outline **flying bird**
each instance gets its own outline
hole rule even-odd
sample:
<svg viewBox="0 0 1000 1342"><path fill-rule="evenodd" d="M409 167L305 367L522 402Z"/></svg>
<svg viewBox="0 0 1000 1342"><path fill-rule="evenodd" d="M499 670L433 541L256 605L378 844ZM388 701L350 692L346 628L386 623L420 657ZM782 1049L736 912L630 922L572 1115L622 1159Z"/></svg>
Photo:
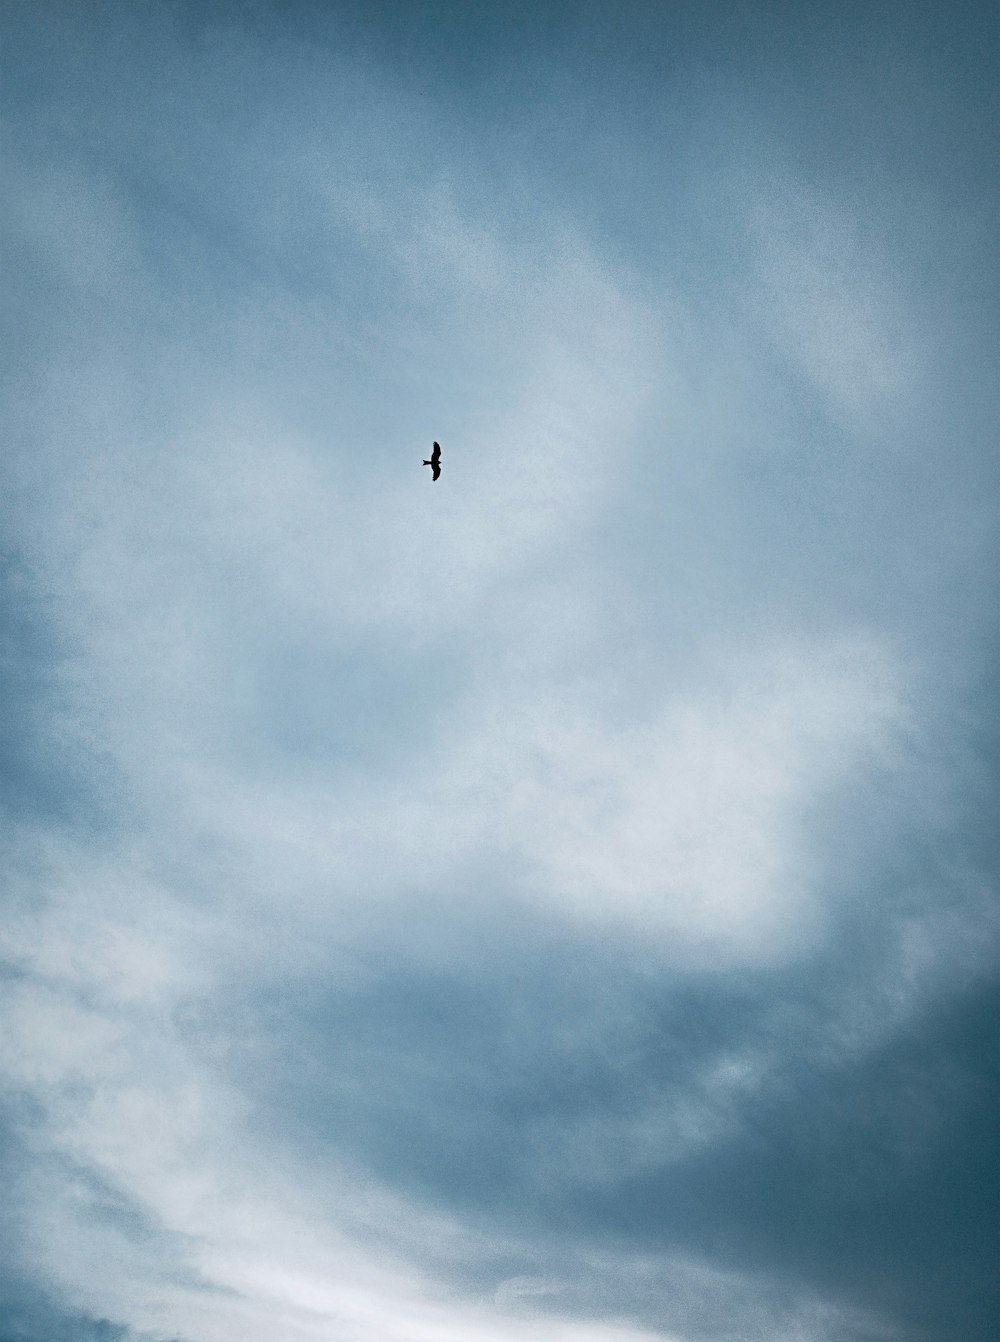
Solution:
<svg viewBox="0 0 1000 1342"><path fill-rule="evenodd" d="M441 473L440 463L441 453L440 445L435 441L433 444L433 450L430 460L424 459L423 464L432 467L432 480L437 481Z"/></svg>

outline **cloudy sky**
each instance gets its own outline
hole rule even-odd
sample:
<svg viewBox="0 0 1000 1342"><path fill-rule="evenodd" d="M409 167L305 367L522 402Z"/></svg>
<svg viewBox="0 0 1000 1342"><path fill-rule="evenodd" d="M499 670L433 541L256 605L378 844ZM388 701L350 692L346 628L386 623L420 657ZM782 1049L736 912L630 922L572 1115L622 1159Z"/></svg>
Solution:
<svg viewBox="0 0 1000 1342"><path fill-rule="evenodd" d="M0 1340L21 1342L986 1342L994 1320L997 1195L996 683L997 23L992 5L659 3L67 3L10 5L3 23L3 168L2 831ZM436 437L445 451L439 483L419 464Z"/></svg>

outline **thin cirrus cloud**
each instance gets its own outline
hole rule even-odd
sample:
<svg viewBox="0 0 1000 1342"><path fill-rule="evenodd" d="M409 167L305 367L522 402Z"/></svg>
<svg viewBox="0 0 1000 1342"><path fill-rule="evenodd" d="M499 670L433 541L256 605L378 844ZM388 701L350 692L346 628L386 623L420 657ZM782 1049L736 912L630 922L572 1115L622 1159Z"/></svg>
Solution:
<svg viewBox="0 0 1000 1342"><path fill-rule="evenodd" d="M611 36L592 13L562 24L546 11L526 44L514 24L313 13L90 15L66 4L48 25L9 19L18 72L9 88L3 223L11 302L4 620L8 659L1 1157L11 1188L0 1335L222 1342L275 1338L624 1342L765 1337L827 1342L985 1337L990 976L986 630L984 426L990 401L920 321L930 301L922 259L957 238L967 250L934 281L943 323L971 347L980 319L958 279L976 259L978 193L903 227L908 143L931 114L913 109L862 146L845 104L859 74L838 42L814 59L818 86L843 89L834 130L792 80L805 30L786 17L776 42L743 64L722 21L653 19L638 5ZM487 82L416 84L406 50L458 71L457 32ZM906 97L923 58L915 37L884 87ZM444 444L444 475L432 492L419 463L432 437ZM806 123L838 166L818 172L802 152ZM947 67L921 104L945 119ZM947 414L958 446L944 465L935 428ZM538 80L548 51L562 53L559 79ZM891 171L860 171L890 145ZM951 181L943 156L924 175Z"/></svg>

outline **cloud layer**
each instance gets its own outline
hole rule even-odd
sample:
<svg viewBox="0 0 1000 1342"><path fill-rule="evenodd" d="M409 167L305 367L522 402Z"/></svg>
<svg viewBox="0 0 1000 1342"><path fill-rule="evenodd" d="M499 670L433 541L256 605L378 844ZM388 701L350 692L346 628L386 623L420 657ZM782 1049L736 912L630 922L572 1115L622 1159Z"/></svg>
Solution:
<svg viewBox="0 0 1000 1342"><path fill-rule="evenodd" d="M514 15L428 16L165 10L154 16L67 6L11 19L3 232L10 290L3 366L12 449L4 468L4 856L0 1153L9 1187L0 1338L207 1342L297 1339L457 1342L976 1339L988 1337L996 1020L991 643L991 381L979 375L990 316L967 277L996 265L983 234L990 174L955 185L949 109L963 78L975 98L979 65L959 62L963 28L929 70L921 18L881 83L896 128L864 141L851 126L865 70L813 21L780 20L774 55L739 56L745 36L716 18L668 20L637 4L612 35L599 14L540 11L527 38ZM834 127L799 87L809 63L833 99ZM444 444L444 476L433 488L418 464L432 437ZM917 174L908 155L917 139L938 146ZM415 57L451 80L415 77Z"/></svg>

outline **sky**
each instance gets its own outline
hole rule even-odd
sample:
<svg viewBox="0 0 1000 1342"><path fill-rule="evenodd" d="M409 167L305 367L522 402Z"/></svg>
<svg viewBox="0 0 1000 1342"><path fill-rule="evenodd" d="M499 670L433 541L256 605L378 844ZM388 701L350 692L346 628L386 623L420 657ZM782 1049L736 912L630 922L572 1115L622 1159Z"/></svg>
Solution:
<svg viewBox="0 0 1000 1342"><path fill-rule="evenodd" d="M998 1231L997 642L998 21L990 4L516 3L43 3L7 7L2 26L2 588L0 1042L0 1342L986 1342L996 1317ZM439 482L420 464L436 438L444 451Z"/></svg>

